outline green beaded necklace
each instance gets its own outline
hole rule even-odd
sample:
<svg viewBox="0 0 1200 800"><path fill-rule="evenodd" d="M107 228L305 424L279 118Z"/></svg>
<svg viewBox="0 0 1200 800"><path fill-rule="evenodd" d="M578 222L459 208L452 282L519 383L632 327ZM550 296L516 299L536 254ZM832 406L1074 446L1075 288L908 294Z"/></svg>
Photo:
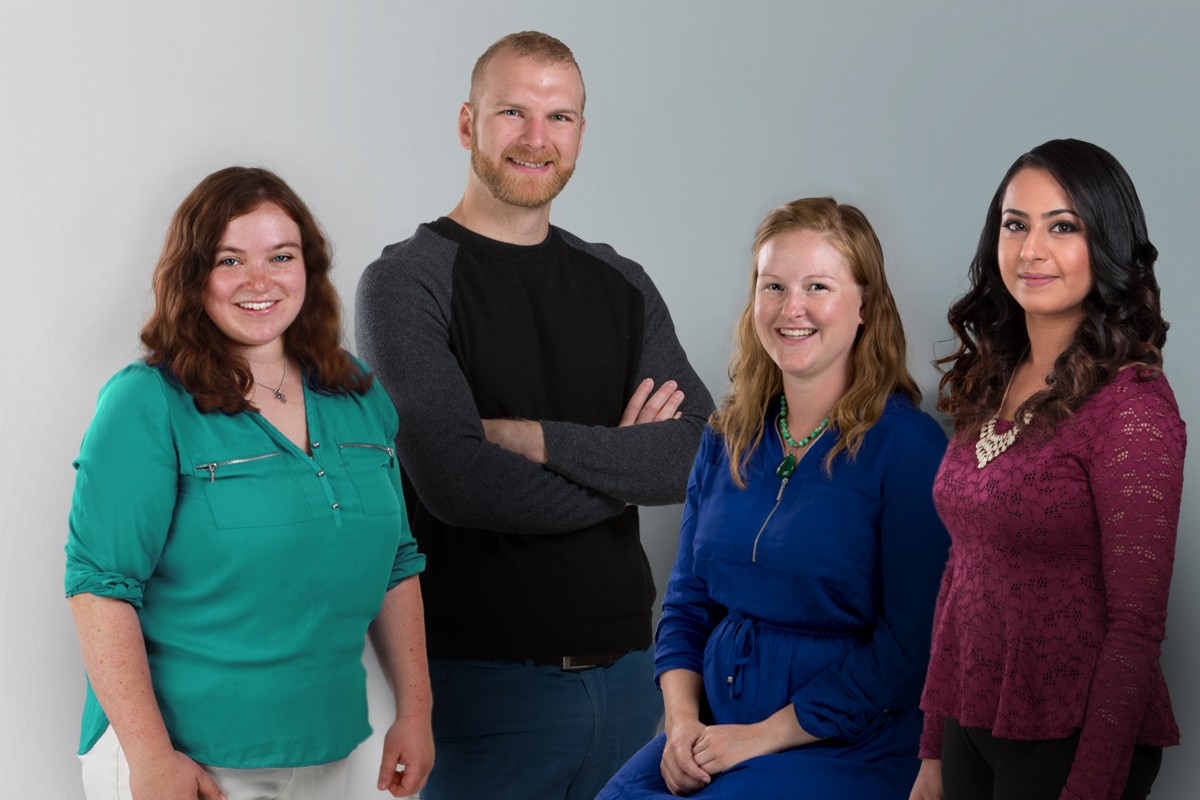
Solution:
<svg viewBox="0 0 1200 800"><path fill-rule="evenodd" d="M826 429L830 420L827 415L810 434L799 441L794 440L791 436L787 424L787 403L785 395L781 395L780 406L779 425L783 440L791 450L779 465L776 471L777 476L784 479L789 478L794 472L797 462L795 451L808 445Z"/></svg>

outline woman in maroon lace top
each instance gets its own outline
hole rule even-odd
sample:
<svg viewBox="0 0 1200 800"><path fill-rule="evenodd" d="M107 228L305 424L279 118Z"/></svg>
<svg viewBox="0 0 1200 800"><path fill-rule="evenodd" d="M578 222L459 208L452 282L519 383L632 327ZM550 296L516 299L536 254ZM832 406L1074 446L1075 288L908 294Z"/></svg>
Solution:
<svg viewBox="0 0 1200 800"><path fill-rule="evenodd" d="M1054 140L1024 155L1010 168L992 200L970 273L972 288L949 309L959 348L944 360L940 408L954 419L956 433L934 483L935 503L954 541L935 612L931 662L921 705L926 713L921 769L912 798L1013 800L1145 798L1157 773L1163 746L1178 744L1178 733L1159 662L1182 489L1185 430L1161 364L1166 335L1153 267L1157 257L1135 189L1125 171L1107 151L1078 140Z"/></svg>

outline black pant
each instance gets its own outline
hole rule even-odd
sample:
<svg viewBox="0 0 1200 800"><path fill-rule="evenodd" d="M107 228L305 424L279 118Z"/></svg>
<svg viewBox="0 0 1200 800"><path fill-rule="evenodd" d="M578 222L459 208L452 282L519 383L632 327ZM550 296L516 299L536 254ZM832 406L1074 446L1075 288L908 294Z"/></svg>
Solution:
<svg viewBox="0 0 1200 800"><path fill-rule="evenodd" d="M999 738L982 728L964 728L948 717L945 721L942 758L944 800L1056 800L1065 785L1074 757L1079 737L1078 732L1064 739L1028 741ZM1162 748L1138 744L1134 751L1125 789L1120 800L1143 800L1148 796L1161 764Z"/></svg>

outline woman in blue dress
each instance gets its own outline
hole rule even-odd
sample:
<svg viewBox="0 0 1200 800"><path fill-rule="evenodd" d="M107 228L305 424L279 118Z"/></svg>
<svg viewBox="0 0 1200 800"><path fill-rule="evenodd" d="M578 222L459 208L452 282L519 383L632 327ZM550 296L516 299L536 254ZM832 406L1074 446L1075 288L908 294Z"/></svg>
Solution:
<svg viewBox="0 0 1200 800"><path fill-rule="evenodd" d="M917 744L922 725L918 702L928 657L931 618L949 541L931 502L931 485L947 440L938 425L916 407L920 392L906 368L904 331L884 274L881 246L861 211L826 197L794 201L771 212L758 229L753 250L749 299L737 326L731 390L706 431L689 482L678 553L670 578L656 642L656 674L665 698L665 731L634 756L600 794L598 800L691 795L697 798L905 798L918 769Z"/></svg>

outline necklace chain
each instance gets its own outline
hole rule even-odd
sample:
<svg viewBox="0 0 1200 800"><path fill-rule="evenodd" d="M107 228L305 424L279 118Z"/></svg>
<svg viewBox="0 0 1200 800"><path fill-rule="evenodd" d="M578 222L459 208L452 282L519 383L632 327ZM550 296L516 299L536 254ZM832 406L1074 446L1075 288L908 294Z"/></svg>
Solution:
<svg viewBox="0 0 1200 800"><path fill-rule="evenodd" d="M256 384L271 391L274 398L279 402L285 404L287 401L287 397L281 390L287 375L287 368L288 366L287 359L285 356L282 376L278 386L273 388L256 380Z"/></svg>
<svg viewBox="0 0 1200 800"><path fill-rule="evenodd" d="M809 435L798 441L792 438L787 425L787 401L785 395L781 395L780 402L779 427L783 440L790 450L775 471L778 476L785 479L789 478L795 469L797 461L795 451L808 445L824 432L831 418L827 415Z"/></svg>

